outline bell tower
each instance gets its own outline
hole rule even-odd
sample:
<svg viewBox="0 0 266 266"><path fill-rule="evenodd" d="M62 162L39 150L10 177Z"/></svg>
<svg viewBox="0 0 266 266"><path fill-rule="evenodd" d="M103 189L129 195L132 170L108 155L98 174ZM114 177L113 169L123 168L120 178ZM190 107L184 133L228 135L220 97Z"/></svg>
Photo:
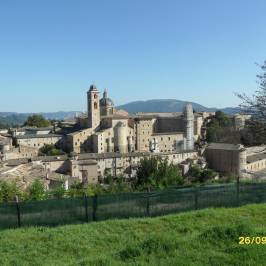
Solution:
<svg viewBox="0 0 266 266"><path fill-rule="evenodd" d="M87 95L88 121L88 127L94 129L98 128L98 127L100 124L100 113L99 96L99 92L96 87L95 85L91 85L89 91L88 90Z"/></svg>

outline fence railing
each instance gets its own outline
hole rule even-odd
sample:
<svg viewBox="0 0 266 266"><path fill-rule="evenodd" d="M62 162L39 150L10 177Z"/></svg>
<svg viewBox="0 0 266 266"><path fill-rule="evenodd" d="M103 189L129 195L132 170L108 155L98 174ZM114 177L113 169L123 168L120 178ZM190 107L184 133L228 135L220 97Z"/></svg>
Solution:
<svg viewBox="0 0 266 266"><path fill-rule="evenodd" d="M10 228L14 228L22 226L52 226L81 223L105 220L115 218L146 217L150 217L199 209L210 207L231 207L238 206L250 203L261 203L266 202L266 183L242 183L238 184L216 185L192 188L170 189L147 193L128 193L122 194L102 195L90 197L86 196L82 198L74 198L52 199L41 201L20 202L4 203L0 204L0 229Z"/></svg>

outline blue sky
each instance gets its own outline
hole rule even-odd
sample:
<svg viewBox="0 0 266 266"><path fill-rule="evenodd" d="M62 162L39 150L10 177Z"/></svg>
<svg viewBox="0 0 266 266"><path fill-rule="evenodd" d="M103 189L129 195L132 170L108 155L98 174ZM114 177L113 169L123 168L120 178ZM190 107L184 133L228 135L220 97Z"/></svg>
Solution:
<svg viewBox="0 0 266 266"><path fill-rule="evenodd" d="M109 94L117 105L138 100L167 98L194 101L209 107L237 106L239 101L232 93L236 91L252 94L256 88L256 75L259 71L254 62L262 63L266 58L266 36L265 32L266 18L266 1L262 0L182 0L100 0L94 1L68 0L18 1L0 1L0 111L36 112L66 110L85 110L87 89L93 81L101 92L105 87L109 89Z"/></svg>

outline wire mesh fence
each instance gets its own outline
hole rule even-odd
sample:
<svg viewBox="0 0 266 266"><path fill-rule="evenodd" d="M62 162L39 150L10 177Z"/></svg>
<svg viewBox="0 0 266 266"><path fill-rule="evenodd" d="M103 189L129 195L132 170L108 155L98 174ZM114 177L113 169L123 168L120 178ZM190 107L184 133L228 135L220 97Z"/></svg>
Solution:
<svg viewBox="0 0 266 266"><path fill-rule="evenodd" d="M261 203L266 202L266 183L239 183L231 184L218 185L190 188L173 188L165 190L146 193L130 193L120 194L102 195L90 197L75 198L52 199L41 201L19 202L4 203L0 204L0 229L13 228L24 226L54 226L68 224L73 224L104 220L116 218L145 217L153 217L161 215L211 207L232 207L239 206L250 203Z"/></svg>

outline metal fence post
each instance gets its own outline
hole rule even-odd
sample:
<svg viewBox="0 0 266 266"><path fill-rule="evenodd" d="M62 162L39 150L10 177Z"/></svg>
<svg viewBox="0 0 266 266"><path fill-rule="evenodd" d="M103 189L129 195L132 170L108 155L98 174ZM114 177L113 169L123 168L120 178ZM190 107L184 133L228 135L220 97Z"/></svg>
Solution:
<svg viewBox="0 0 266 266"><path fill-rule="evenodd" d="M147 195L146 208L146 214L149 218L150 214L150 194L148 191Z"/></svg>
<svg viewBox="0 0 266 266"><path fill-rule="evenodd" d="M93 202L92 206L93 204L92 208L93 206L92 215L92 220L95 221L97 220L96 215L98 204L98 196L96 195L94 195L92 199L93 201Z"/></svg>
<svg viewBox="0 0 266 266"><path fill-rule="evenodd" d="M16 206L17 214L18 227L21 227L21 216L20 212L19 199L17 195L15 197Z"/></svg>
<svg viewBox="0 0 266 266"><path fill-rule="evenodd" d="M236 198L237 196L236 201L238 207L240 204L240 200L239 196L240 192L240 178L238 174L237 179L237 181L236 186L237 184L237 189Z"/></svg>
<svg viewBox="0 0 266 266"><path fill-rule="evenodd" d="M194 198L195 209L197 210L198 208L198 198L199 194L198 191L199 193L199 188L197 187L195 187L194 194L195 197Z"/></svg>
<svg viewBox="0 0 266 266"><path fill-rule="evenodd" d="M88 197L85 193L84 196L84 202L85 212L85 216L86 222L89 222L88 207Z"/></svg>

